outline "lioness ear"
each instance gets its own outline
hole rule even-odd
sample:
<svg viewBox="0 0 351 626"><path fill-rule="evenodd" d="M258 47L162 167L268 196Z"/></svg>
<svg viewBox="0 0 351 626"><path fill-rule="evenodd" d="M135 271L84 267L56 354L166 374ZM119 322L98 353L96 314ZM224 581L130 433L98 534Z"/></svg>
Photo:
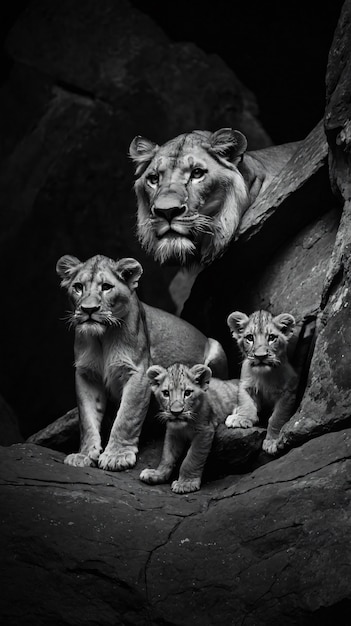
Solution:
<svg viewBox="0 0 351 626"><path fill-rule="evenodd" d="M81 261L76 257L69 255L63 255L57 262L56 267L56 271L62 280L63 284L68 281L78 268L79 265L81 265Z"/></svg>
<svg viewBox="0 0 351 626"><path fill-rule="evenodd" d="M159 148L158 144L139 135L137 135L132 141L129 148L129 155L135 163L136 167L136 171L137 177L141 175L156 153L157 149Z"/></svg>
<svg viewBox="0 0 351 626"><path fill-rule="evenodd" d="M116 261L116 271L119 277L126 282L130 290L133 291L138 287L138 282L143 272L142 266L136 259L132 258L124 258Z"/></svg>
<svg viewBox="0 0 351 626"><path fill-rule="evenodd" d="M231 331L232 335L235 339L239 338L245 325L248 323L249 317L244 313L238 311L234 311L229 315L227 319L227 323Z"/></svg>
<svg viewBox="0 0 351 626"><path fill-rule="evenodd" d="M211 369L207 366L202 364L197 364L192 367L190 371L196 382L196 383L200 385L202 389L207 389L212 375Z"/></svg>
<svg viewBox="0 0 351 626"><path fill-rule="evenodd" d="M283 313L273 318L273 322L286 337L288 338L293 334L295 326L295 319L291 314Z"/></svg>
<svg viewBox="0 0 351 626"><path fill-rule="evenodd" d="M229 167L236 166L241 157L247 149L247 141L245 135L239 131L229 128L223 128L212 133L209 139L209 152L223 164Z"/></svg>
<svg viewBox="0 0 351 626"><path fill-rule="evenodd" d="M149 367L146 373L149 379L149 381L151 385L151 387L155 387L159 386L161 376L165 374L167 372L166 371L163 367L156 365Z"/></svg>

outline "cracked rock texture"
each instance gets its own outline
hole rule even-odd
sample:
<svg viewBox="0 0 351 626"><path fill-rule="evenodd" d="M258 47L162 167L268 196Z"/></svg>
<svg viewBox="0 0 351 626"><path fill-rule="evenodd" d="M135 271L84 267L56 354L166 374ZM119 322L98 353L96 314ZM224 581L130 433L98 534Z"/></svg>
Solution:
<svg viewBox="0 0 351 626"><path fill-rule="evenodd" d="M150 459L142 453L137 467L127 472L118 473L64 466L62 453L33 445L21 444L2 449L0 470L2 523L1 544L1 585L0 618L7 626L124 625L211 626L215 624L257 626L277 624L307 626L347 625L351 603L351 543L345 540L351 533L350 488L351 458L351 430L346 430L321 436L247 475L238 475L205 482L200 492L183 496L172 494L169 485L147 486L138 480L139 472Z"/></svg>

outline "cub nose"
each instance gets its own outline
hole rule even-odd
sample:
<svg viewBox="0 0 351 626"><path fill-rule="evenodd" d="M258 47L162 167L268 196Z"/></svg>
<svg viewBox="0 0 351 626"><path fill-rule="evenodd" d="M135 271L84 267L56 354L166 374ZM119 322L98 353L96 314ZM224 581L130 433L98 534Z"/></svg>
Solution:
<svg viewBox="0 0 351 626"><path fill-rule="evenodd" d="M170 223L174 218L179 216L185 213L186 209L186 205L182 205L178 207L162 208L160 208L154 207L154 215L155 215L164 219Z"/></svg>
<svg viewBox="0 0 351 626"><path fill-rule="evenodd" d="M182 402L178 401L174 401L171 405L170 407L171 413L175 416L179 416L182 412L184 408L184 406Z"/></svg>
<svg viewBox="0 0 351 626"><path fill-rule="evenodd" d="M91 314L100 310L100 305L94 305L84 304L86 305L81 305L81 308L84 313L91 315Z"/></svg>
<svg viewBox="0 0 351 626"><path fill-rule="evenodd" d="M263 360L267 357L268 353L266 349L262 348L258 348L254 353L254 357L258 360Z"/></svg>

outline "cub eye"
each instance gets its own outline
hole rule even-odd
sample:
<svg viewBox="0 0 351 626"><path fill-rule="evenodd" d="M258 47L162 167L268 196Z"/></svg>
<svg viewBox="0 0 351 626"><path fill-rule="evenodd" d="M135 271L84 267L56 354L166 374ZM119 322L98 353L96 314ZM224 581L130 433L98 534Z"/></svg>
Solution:
<svg viewBox="0 0 351 626"><path fill-rule="evenodd" d="M248 342L252 343L254 341L254 337L253 334L249 333L250 334L245 335L245 337L244 337Z"/></svg>
<svg viewBox="0 0 351 626"><path fill-rule="evenodd" d="M164 397L169 397L169 390L165 389L161 391L163 392L162 393Z"/></svg>
<svg viewBox="0 0 351 626"><path fill-rule="evenodd" d="M148 183L149 183L151 187L156 187L158 183L159 179L159 175L156 173L150 173L147 177L146 179Z"/></svg>
<svg viewBox="0 0 351 626"><path fill-rule="evenodd" d="M102 291L107 291L112 289L113 287L114 286L106 282L104 282L101 287Z"/></svg>
<svg viewBox="0 0 351 626"><path fill-rule="evenodd" d="M191 173L191 178L195 179L199 179L203 177L206 173L206 170L202 168L198 167L196 168L194 168Z"/></svg>
<svg viewBox="0 0 351 626"><path fill-rule="evenodd" d="M270 343L274 342L277 338L277 335L273 334L269 334L268 337L268 342Z"/></svg>
<svg viewBox="0 0 351 626"><path fill-rule="evenodd" d="M79 282L77 282L73 284L73 289L78 293L82 293L83 291L83 284Z"/></svg>
<svg viewBox="0 0 351 626"><path fill-rule="evenodd" d="M187 397L189 397L193 392L194 391L190 389L186 389L184 392L184 396Z"/></svg>

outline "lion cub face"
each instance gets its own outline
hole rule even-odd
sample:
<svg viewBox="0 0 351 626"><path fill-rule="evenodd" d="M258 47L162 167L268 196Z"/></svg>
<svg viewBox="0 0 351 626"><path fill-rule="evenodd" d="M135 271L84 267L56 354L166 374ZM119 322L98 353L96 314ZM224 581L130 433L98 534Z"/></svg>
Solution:
<svg viewBox="0 0 351 626"><path fill-rule="evenodd" d="M142 267L135 259L127 258L116 261L101 255L95 256L84 262L73 256L65 255L58 260L56 270L61 279L61 286L66 288L73 306L73 310L69 317L69 323L80 333L95 335L102 335L108 327L120 326L129 309L130 300L142 273Z"/></svg>
<svg viewBox="0 0 351 626"><path fill-rule="evenodd" d="M274 317L267 311L260 310L253 313L249 316L242 312L236 311L230 314L227 321L233 337L237 342L245 359L249 364L251 371L259 375L266 373L279 366L286 355L288 340L293 333L295 325L295 319L291 314L283 313Z"/></svg>
<svg viewBox="0 0 351 626"><path fill-rule="evenodd" d="M192 424L196 419L203 400L204 394L211 378L211 371L209 367L199 364L189 368L182 364L177 363L166 369L158 365L152 366L146 371L153 391L159 405L160 409L158 416L162 421L176 425Z"/></svg>

